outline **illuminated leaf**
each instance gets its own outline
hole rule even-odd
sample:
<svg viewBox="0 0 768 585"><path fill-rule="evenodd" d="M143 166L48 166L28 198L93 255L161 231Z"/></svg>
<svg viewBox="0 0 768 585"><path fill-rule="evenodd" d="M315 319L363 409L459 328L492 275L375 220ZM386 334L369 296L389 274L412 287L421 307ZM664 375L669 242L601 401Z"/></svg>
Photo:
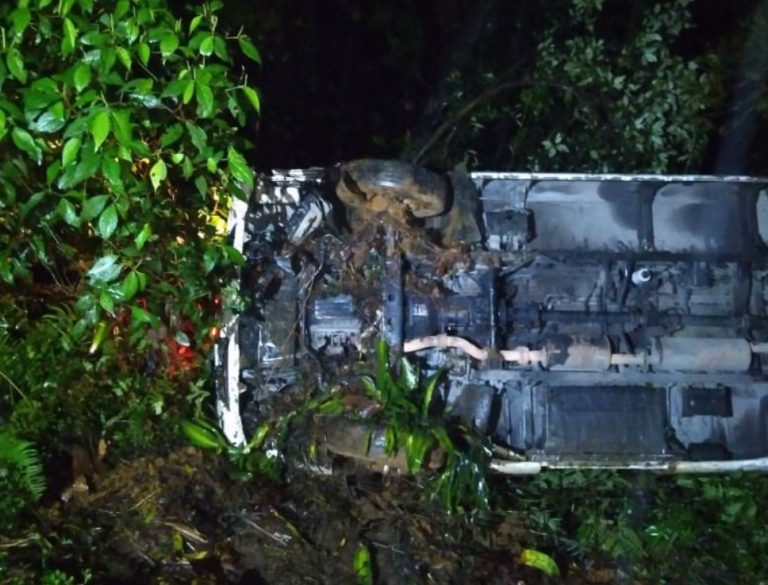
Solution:
<svg viewBox="0 0 768 585"><path fill-rule="evenodd" d="M31 21L31 11L25 6L21 6L14 10L10 15L16 37L21 37Z"/></svg>
<svg viewBox="0 0 768 585"><path fill-rule="evenodd" d="M96 326L89 351L90 355L91 354L95 353L101 345L103 341L107 331L107 324L102 321Z"/></svg>
<svg viewBox="0 0 768 585"><path fill-rule="evenodd" d="M74 227L79 227L80 221L77 215L77 212L73 204L66 198L62 197L58 205L58 210L59 214L66 223Z"/></svg>
<svg viewBox="0 0 768 585"><path fill-rule="evenodd" d="M258 92L251 88L243 85L242 90L249 102L257 113L260 113L260 98Z"/></svg>
<svg viewBox="0 0 768 585"><path fill-rule="evenodd" d="M110 295L108 291L104 290L99 294L99 304L104 310L106 312L111 315L114 315L115 311L115 302L114 298Z"/></svg>
<svg viewBox="0 0 768 585"><path fill-rule="evenodd" d="M141 251L146 243L152 232L149 224L145 223L141 231L135 236L134 242L138 250Z"/></svg>
<svg viewBox="0 0 768 585"><path fill-rule="evenodd" d="M17 127L12 130L12 139L17 148L25 152L39 165L42 161L42 149L38 146L30 133L22 128Z"/></svg>
<svg viewBox="0 0 768 585"><path fill-rule="evenodd" d="M110 115L108 110L103 109L94 116L91 123L90 130L94 140L94 149L98 150L108 136L110 131Z"/></svg>
<svg viewBox="0 0 768 585"><path fill-rule="evenodd" d="M95 262L94 264L87 274L92 284L99 283L107 283L116 279L120 275L121 267L116 256L112 255L106 255Z"/></svg>
<svg viewBox="0 0 768 585"><path fill-rule="evenodd" d="M208 35L201 43L199 49L200 54L204 56L209 56L213 53L214 45L214 35Z"/></svg>
<svg viewBox="0 0 768 585"><path fill-rule="evenodd" d="M99 232L102 238L107 239L113 234L117 227L118 223L118 215L116 205L109 205L102 213L99 218L98 226Z"/></svg>
<svg viewBox="0 0 768 585"><path fill-rule="evenodd" d="M135 271L131 271L124 279L121 287L123 299L125 301L129 301L135 296L138 291L139 287L139 280L137 275Z"/></svg>
<svg viewBox="0 0 768 585"><path fill-rule="evenodd" d="M227 155L228 169L236 180L252 188L254 184L253 174L245 159L234 147L230 146Z"/></svg>
<svg viewBox="0 0 768 585"><path fill-rule="evenodd" d="M126 70L130 71L132 64L132 60L129 51L123 47L117 47L116 50L117 57L123 66Z"/></svg>
<svg viewBox="0 0 768 585"><path fill-rule="evenodd" d="M186 347L188 347L192 344L187 334L182 331L177 331L174 336L174 340L180 345Z"/></svg>
<svg viewBox="0 0 768 585"><path fill-rule="evenodd" d="M262 65L262 59L260 53L256 47L246 35L242 35L238 37L238 42L241 50L245 56L254 61Z"/></svg>
<svg viewBox="0 0 768 585"><path fill-rule="evenodd" d="M158 161L154 164L150 170L150 179L154 190L157 191L162 182L167 178L167 169L166 165L162 159L158 159Z"/></svg>
<svg viewBox="0 0 768 585"><path fill-rule="evenodd" d="M12 47L8 49L6 56L6 64L13 77L17 79L20 83L25 84L28 77L23 58L17 47Z"/></svg>
<svg viewBox="0 0 768 585"><path fill-rule="evenodd" d="M158 320L156 316L153 315L146 310L141 307L137 306L131 307L131 312L132 320L136 323L147 323L153 326L157 324Z"/></svg>
<svg viewBox="0 0 768 585"><path fill-rule="evenodd" d="M62 55L66 57L73 53L75 47L77 32L75 25L69 18L65 17L63 20L63 28L61 46Z"/></svg>
<svg viewBox="0 0 768 585"><path fill-rule="evenodd" d="M139 57L139 59L143 65L147 66L149 61L150 55L150 48L148 44L142 42L138 45L137 49L137 53Z"/></svg>
<svg viewBox="0 0 768 585"><path fill-rule="evenodd" d="M92 76L91 67L83 62L79 63L74 72L73 78L76 90L80 92L91 83Z"/></svg>
<svg viewBox="0 0 768 585"><path fill-rule="evenodd" d="M520 564L537 569L552 577L560 575L560 571L558 566L554 559L545 553L532 549L524 549L519 556L519 560Z"/></svg>
<svg viewBox="0 0 768 585"><path fill-rule="evenodd" d="M29 129L36 132L43 133L49 133L56 132L66 125L66 117L63 104L62 102L57 102L35 120L29 124Z"/></svg>
<svg viewBox="0 0 768 585"><path fill-rule="evenodd" d="M364 543L360 543L354 555L353 566L356 578L359 585L373 585L373 571L370 550Z"/></svg>
<svg viewBox="0 0 768 585"><path fill-rule="evenodd" d="M195 93L199 108L200 117L208 117L213 113L214 97L212 90L208 85L198 81L195 84Z"/></svg>
<svg viewBox="0 0 768 585"><path fill-rule="evenodd" d="M166 58L171 55L175 52L179 45L179 39L174 33L170 32L161 38L159 45L162 56Z"/></svg>
<svg viewBox="0 0 768 585"><path fill-rule="evenodd" d="M194 94L195 85L193 80L189 79L190 80L186 80L186 84L183 91L182 100L183 104L188 104L191 100Z"/></svg>
<svg viewBox="0 0 768 585"><path fill-rule="evenodd" d="M189 30L189 35L192 35L196 29L197 29L201 22L203 17L202 15L198 15L191 19Z"/></svg>

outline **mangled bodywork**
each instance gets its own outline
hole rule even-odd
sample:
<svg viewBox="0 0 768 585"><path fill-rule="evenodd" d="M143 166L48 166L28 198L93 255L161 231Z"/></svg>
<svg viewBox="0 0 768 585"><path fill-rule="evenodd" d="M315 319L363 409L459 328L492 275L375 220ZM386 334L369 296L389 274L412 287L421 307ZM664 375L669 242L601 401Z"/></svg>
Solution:
<svg viewBox="0 0 768 585"><path fill-rule="evenodd" d="M768 346L768 180L741 177L534 174L526 173L431 173L386 161L358 161L334 168L278 172L261 177L249 203L237 203L230 222L232 242L246 257L240 285L248 307L227 328L217 354L220 376L218 403L224 431L233 442L243 441L241 414L247 406L294 384L305 375L328 383L346 374L345 363L355 361L382 335L395 353L406 353L429 371L448 368L443 398L454 414L508 452L510 459L494 461L496 470L513 473L535 472L544 467L615 467L702 471L768 468L768 385L764 371Z"/></svg>

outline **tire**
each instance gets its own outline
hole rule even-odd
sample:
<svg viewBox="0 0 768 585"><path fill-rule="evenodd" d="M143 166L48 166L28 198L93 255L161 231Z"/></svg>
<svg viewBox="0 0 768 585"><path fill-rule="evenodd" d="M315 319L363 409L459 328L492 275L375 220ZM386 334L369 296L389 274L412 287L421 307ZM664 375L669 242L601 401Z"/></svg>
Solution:
<svg viewBox="0 0 768 585"><path fill-rule="evenodd" d="M404 206L415 218L427 218L442 214L446 211L449 199L449 188L447 179L439 174L401 161L391 160L363 159L340 164L340 178L336 188L337 195L344 204L356 209L367 208L374 212L381 212Z"/></svg>

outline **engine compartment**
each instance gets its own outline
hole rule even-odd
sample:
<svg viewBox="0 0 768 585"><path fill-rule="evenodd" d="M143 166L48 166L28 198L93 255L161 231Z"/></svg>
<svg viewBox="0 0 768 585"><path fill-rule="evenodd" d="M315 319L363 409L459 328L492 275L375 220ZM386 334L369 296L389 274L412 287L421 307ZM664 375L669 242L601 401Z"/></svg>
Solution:
<svg viewBox="0 0 768 585"><path fill-rule="evenodd" d="M262 177L248 205L239 205L230 223L231 237L246 259L240 286L248 305L231 325L218 350L220 412L239 413L241 405L281 390L307 374L328 383L383 336L394 352L407 354L428 371L448 370L443 399L457 416L519 460L557 466L654 466L686 461L736 461L768 457L768 386L764 369L768 352L768 246L768 180L741 177L594 175L452 172L443 176L451 190L446 212L429 218L394 218L384 205L371 212L349 208L337 198L338 168L278 172Z"/></svg>

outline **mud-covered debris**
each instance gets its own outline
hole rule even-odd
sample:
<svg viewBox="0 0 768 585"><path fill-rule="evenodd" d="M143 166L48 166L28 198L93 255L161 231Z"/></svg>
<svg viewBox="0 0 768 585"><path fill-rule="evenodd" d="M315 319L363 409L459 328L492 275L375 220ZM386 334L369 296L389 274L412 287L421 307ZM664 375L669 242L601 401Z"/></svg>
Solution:
<svg viewBox="0 0 768 585"><path fill-rule="evenodd" d="M363 159L340 164L340 179L336 188L336 193L341 201L351 209L360 211L363 215L385 213L392 216L403 216L405 210L417 218L426 218L441 214L446 210L449 200L449 188L446 178L429 170L400 161L390 160Z"/></svg>
<svg viewBox="0 0 768 585"><path fill-rule="evenodd" d="M405 448L402 448L392 455L387 454L385 447L385 441L386 429L339 417L321 419L318 429L325 448L332 454L352 459L363 467L373 471L395 471L406 474L409 472ZM429 455L424 467L433 470L437 470L443 465L445 458L445 453L437 447Z"/></svg>

